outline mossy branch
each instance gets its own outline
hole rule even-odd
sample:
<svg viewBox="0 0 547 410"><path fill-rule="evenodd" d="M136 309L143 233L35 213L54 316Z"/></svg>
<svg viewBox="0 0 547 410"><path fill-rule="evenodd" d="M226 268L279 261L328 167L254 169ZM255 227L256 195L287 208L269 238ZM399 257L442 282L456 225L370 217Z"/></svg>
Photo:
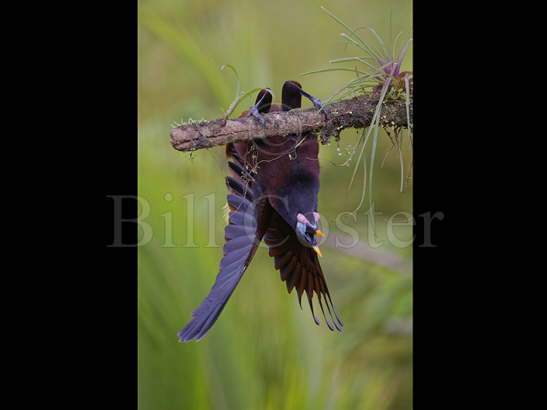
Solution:
<svg viewBox="0 0 547 410"><path fill-rule="evenodd" d="M327 143L332 136L339 139L339 133L346 128L361 128L370 126L378 100L378 94L365 94L353 98L326 105L322 112L315 109L301 110L295 110L284 112L272 112L264 115L268 122L263 126L253 117L248 117L233 119L219 119L212 121L206 121L178 126L171 131L171 143L174 148L180 151L193 151L238 141L312 132L318 132L322 143ZM408 128L406 104L404 97L399 99L391 99L384 101L381 113L380 127L393 127ZM412 98L410 98L410 118L412 118L413 110Z"/></svg>

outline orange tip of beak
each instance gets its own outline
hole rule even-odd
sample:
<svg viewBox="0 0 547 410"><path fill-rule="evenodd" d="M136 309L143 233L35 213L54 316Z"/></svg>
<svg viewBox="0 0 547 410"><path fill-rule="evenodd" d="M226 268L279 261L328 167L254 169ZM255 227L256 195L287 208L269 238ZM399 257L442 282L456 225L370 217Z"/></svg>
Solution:
<svg viewBox="0 0 547 410"><path fill-rule="evenodd" d="M313 249L318 256L322 257L322 255L318 247L316 246L314 246Z"/></svg>
<svg viewBox="0 0 547 410"><path fill-rule="evenodd" d="M325 235L324 233L319 230L316 230L316 234L322 237L326 236Z"/></svg>

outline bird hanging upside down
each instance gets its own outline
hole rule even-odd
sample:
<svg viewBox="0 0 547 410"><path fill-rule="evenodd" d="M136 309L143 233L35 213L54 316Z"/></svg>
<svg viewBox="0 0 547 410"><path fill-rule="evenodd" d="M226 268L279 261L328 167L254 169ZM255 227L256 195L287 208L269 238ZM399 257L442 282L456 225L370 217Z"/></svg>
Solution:
<svg viewBox="0 0 547 410"><path fill-rule="evenodd" d="M220 263L220 271L208 296L192 314L193 319L178 333L179 341L184 342L203 338L216 321L252 259L262 238L269 248L269 255L274 257L275 269L280 270L281 278L285 282L289 293L296 287L299 303L305 291L315 324L321 323L314 314L313 300L314 293L329 329L342 331L343 325L334 308L318 258L321 254L317 245L316 235L324 236L317 226L320 218L317 208L319 181L318 141L316 135L288 135L227 144L226 151L231 176L225 177L228 189L229 222L225 229L224 255ZM282 106L272 105L272 95L266 88L259 92L254 106L240 117L251 115L265 125L267 119L261 114L277 111L287 111L301 107L301 95L311 100L316 108L321 108L321 101L303 91L301 85L295 81L286 81L282 87ZM325 314L324 303L329 314Z"/></svg>

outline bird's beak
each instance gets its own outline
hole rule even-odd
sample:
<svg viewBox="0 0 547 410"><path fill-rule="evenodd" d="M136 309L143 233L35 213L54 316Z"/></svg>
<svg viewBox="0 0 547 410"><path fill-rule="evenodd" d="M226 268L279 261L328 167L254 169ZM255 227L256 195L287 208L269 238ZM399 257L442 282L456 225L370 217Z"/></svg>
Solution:
<svg viewBox="0 0 547 410"><path fill-rule="evenodd" d="M322 255L318 247L317 246L313 246L313 249L318 256L322 257Z"/></svg>
<svg viewBox="0 0 547 410"><path fill-rule="evenodd" d="M318 229L317 231L316 229L316 234L322 237L323 237L326 235Z"/></svg>

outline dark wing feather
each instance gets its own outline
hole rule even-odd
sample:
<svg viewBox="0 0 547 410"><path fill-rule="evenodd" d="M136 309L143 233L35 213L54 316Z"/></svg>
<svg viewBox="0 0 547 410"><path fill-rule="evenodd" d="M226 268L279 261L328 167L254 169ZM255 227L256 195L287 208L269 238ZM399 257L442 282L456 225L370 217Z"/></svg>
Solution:
<svg viewBox="0 0 547 410"><path fill-rule="evenodd" d="M334 307L317 255L312 249L301 244L294 231L274 210L270 219L270 224L264 239L269 248L269 255L274 257L275 269L280 270L281 279L286 282L287 289L290 294L295 287L297 292L299 304L305 291L315 324L321 323L314 314L313 298L315 294L327 326L332 330L342 330L343 325ZM326 316L323 301L327 309L331 320Z"/></svg>
<svg viewBox="0 0 547 410"><path fill-rule="evenodd" d="M227 185L230 192L227 199L230 210L229 217L229 222L225 229L225 244L223 249L224 255L220 263L220 269L215 282L208 295L202 303L192 314L193 319L178 333L179 340L183 342L202 339L215 322L226 304L254 255L265 230L262 226L267 226L267 216L269 208L265 201L254 202L255 194L252 188L252 183L245 183L253 176L245 171L233 149L232 143L227 148L227 153L230 160L230 168L233 172L233 177L227 177Z"/></svg>

